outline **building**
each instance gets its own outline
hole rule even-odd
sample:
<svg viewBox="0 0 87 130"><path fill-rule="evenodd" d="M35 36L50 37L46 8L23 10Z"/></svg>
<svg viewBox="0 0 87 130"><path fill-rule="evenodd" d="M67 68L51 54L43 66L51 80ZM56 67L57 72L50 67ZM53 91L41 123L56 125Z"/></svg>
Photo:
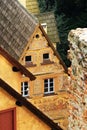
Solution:
<svg viewBox="0 0 87 130"><path fill-rule="evenodd" d="M44 13L40 13L40 9L39 5L38 0L32 0L34 1L28 0L24 1L26 0L19 0L20 3L30 12L37 17L41 25L42 25L46 32L52 43L54 43L55 48L60 41L59 38L59 36L57 27L55 15L53 11L48 12Z"/></svg>
<svg viewBox="0 0 87 130"><path fill-rule="evenodd" d="M37 19L33 16L25 9L21 6L19 2L15 0L15 1L11 0L8 2L7 0L5 1L1 0L0 15L1 20L0 21L0 46L3 48L26 68L30 72L37 78L31 82L30 80L30 83L26 93L24 93L22 89L20 93L24 97L30 102L43 112L55 122L59 124L63 129L66 129L68 125L68 111L67 107L68 103L68 96L67 89L69 85L68 82L68 71L65 65L57 51L56 51L54 47L43 28L42 27L39 23ZM21 84L21 88L25 88L28 83L27 77L26 77L24 73L23 77L23 81L26 81ZM12 83L11 86L13 86ZM6 80L7 82L7 77Z"/></svg>
<svg viewBox="0 0 87 130"><path fill-rule="evenodd" d="M35 31L31 37L31 39L28 43L27 46L21 56L19 62L29 70L31 71L36 78L36 79L34 82L34 87L32 88L32 92L30 92L29 100L34 104L42 111L48 115L50 117L57 123L64 124L65 126L63 127L66 127L68 123L68 119L67 121L68 115L68 108L67 110L68 98L67 87L69 86L68 82L68 78L67 69L65 65L59 55L50 41L47 35L41 26L42 25L38 25L38 27Z"/></svg>
<svg viewBox="0 0 87 130"><path fill-rule="evenodd" d="M44 130L52 130L53 128L56 130L63 130L49 118L45 115L33 105L22 96L22 94L27 94L28 96L27 88L28 90L27 86L24 88L20 85L28 81L28 84L32 84L30 83L36 78L17 61L1 48L0 49L0 130L7 130L5 129L14 130L18 129L22 130L26 129L37 130L41 129ZM26 81L25 78L23 76L24 75L26 75Z"/></svg>

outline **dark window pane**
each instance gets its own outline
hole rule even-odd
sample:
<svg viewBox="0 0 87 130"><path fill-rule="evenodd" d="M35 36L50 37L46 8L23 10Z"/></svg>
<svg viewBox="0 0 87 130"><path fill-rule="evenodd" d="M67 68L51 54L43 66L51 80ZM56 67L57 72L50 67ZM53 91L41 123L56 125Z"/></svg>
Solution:
<svg viewBox="0 0 87 130"><path fill-rule="evenodd" d="M50 88L50 91L53 91L53 88Z"/></svg>
<svg viewBox="0 0 87 130"><path fill-rule="evenodd" d="M50 86L53 86L53 83L50 83Z"/></svg>
<svg viewBox="0 0 87 130"><path fill-rule="evenodd" d="M48 88L46 88L45 87L44 92L48 92Z"/></svg>
<svg viewBox="0 0 87 130"><path fill-rule="evenodd" d="M45 78L44 83L47 83L48 81L48 79L46 79Z"/></svg>
<svg viewBox="0 0 87 130"><path fill-rule="evenodd" d="M27 86L28 86L28 82L24 82L24 85Z"/></svg>
<svg viewBox="0 0 87 130"><path fill-rule="evenodd" d="M27 95L28 95L28 91L25 91L24 94Z"/></svg>
<svg viewBox="0 0 87 130"><path fill-rule="evenodd" d="M29 87L24 87L24 90L27 90L28 88Z"/></svg>
<svg viewBox="0 0 87 130"><path fill-rule="evenodd" d="M31 61L31 56L26 56L25 59L25 61Z"/></svg>
<svg viewBox="0 0 87 130"><path fill-rule="evenodd" d="M53 82L53 79L51 77L50 82Z"/></svg>
<svg viewBox="0 0 87 130"><path fill-rule="evenodd" d="M43 59L49 59L49 53L45 53L47 54L43 54Z"/></svg>
<svg viewBox="0 0 87 130"><path fill-rule="evenodd" d="M44 87L48 87L48 84L45 84Z"/></svg>

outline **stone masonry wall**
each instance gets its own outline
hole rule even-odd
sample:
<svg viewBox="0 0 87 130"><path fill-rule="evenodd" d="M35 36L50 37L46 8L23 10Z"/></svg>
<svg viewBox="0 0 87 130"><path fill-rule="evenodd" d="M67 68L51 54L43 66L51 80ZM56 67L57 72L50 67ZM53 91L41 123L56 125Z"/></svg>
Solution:
<svg viewBox="0 0 87 130"><path fill-rule="evenodd" d="M68 57L71 61L71 67L69 68L70 78L70 84L71 84L69 88L69 110L70 114L69 119L69 125L68 129L71 130L87 130L87 28L78 28L75 30L71 30L68 36L68 40L70 44L70 50L68 52Z"/></svg>

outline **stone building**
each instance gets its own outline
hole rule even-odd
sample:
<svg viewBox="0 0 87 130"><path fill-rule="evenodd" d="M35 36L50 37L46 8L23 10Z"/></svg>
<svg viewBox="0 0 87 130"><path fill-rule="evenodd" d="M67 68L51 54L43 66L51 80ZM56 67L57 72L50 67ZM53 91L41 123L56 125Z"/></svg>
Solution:
<svg viewBox="0 0 87 130"><path fill-rule="evenodd" d="M70 113L69 122L69 130L87 130L87 28L82 28L84 29L78 28L75 30L71 30L68 36L68 39L70 43L70 50L67 52L69 53L68 56L72 63L71 68L69 68L69 72L71 77L70 84L69 92L70 96L69 109Z"/></svg>
<svg viewBox="0 0 87 130"><path fill-rule="evenodd" d="M24 92L22 91L24 94L27 93L27 89L26 88L25 90L23 86L21 86L21 82L23 84L24 83L24 79L23 75L26 75L26 80L28 80L30 85L31 83L32 85L32 81L35 80L35 76L31 73L17 61L5 51L0 47L0 130L22 130L26 129L31 130L53 130L51 129L59 130L63 130L49 118L43 113L39 110L22 96L21 93L20 89L22 90L24 89ZM26 87L27 88L27 84Z"/></svg>
<svg viewBox="0 0 87 130"><path fill-rule="evenodd" d="M0 3L1 4L0 9L0 46L5 49L8 53L23 65L30 72L36 77L35 81L29 82L28 78L27 80L25 73L23 76L23 80L24 82L19 85L19 90L23 97L24 97L44 113L56 123L60 125L62 128L66 130L68 125L68 111L67 107L68 101L68 96L67 89L69 85L68 82L68 72L67 68L61 58L59 54L55 49L55 48L50 40L48 36L38 21L37 18L30 13L16 0L4 0L6 1L1 0ZM21 89L21 87L24 88L28 88L25 93L25 89Z"/></svg>

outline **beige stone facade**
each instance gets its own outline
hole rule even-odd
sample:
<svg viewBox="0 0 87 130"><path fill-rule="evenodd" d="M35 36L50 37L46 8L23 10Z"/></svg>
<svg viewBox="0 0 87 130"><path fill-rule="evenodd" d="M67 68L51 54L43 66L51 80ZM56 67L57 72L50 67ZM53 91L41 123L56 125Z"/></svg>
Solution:
<svg viewBox="0 0 87 130"><path fill-rule="evenodd" d="M31 39L27 45L27 46L22 54L22 55L19 61L24 66L31 72L32 72L35 77L36 77L35 81L33 81L33 86L30 86L29 90L30 92L29 98L26 99L28 100L34 104L36 106L49 117L57 123L64 129L66 130L68 125L68 111L67 107L68 103L68 96L67 89L69 85L68 80L68 76L66 68L63 65L63 63L56 53L55 49L47 36L44 31L39 25L38 27L32 36ZM47 90L47 92L45 92L45 79L50 88L50 84L53 83L52 88L54 90ZM44 58L44 55L47 56L45 60ZM52 82L49 84L51 78ZM27 58L29 58L30 61L29 62Z"/></svg>
<svg viewBox="0 0 87 130"><path fill-rule="evenodd" d="M0 113L2 113L2 111L8 111L9 109L9 112L12 108L14 110L15 108L16 114L16 129L14 130L18 129L16 130L26 130L24 129L31 130L41 130L39 129L44 130L51 130L51 128L44 123L31 112L32 111L27 110L27 108L22 106L22 107L17 106L15 103L16 103L16 99L15 99L5 91L1 88L0 89Z"/></svg>
<svg viewBox="0 0 87 130"><path fill-rule="evenodd" d="M27 101L25 97L22 95L21 82L27 81L31 88L33 88L33 84L32 83L35 78L30 72L6 52L1 48L0 49L0 130L5 130L7 125L8 126L11 125L11 127L6 129L13 130L26 130L24 129L33 130L50 130L53 128L55 128L57 130L63 130L57 125L49 118L39 110L33 105L31 104L29 100ZM2 124L4 124L4 128L3 126ZM24 90L26 91L26 89ZM26 94L26 92L24 93ZM25 75L27 76L24 76Z"/></svg>

